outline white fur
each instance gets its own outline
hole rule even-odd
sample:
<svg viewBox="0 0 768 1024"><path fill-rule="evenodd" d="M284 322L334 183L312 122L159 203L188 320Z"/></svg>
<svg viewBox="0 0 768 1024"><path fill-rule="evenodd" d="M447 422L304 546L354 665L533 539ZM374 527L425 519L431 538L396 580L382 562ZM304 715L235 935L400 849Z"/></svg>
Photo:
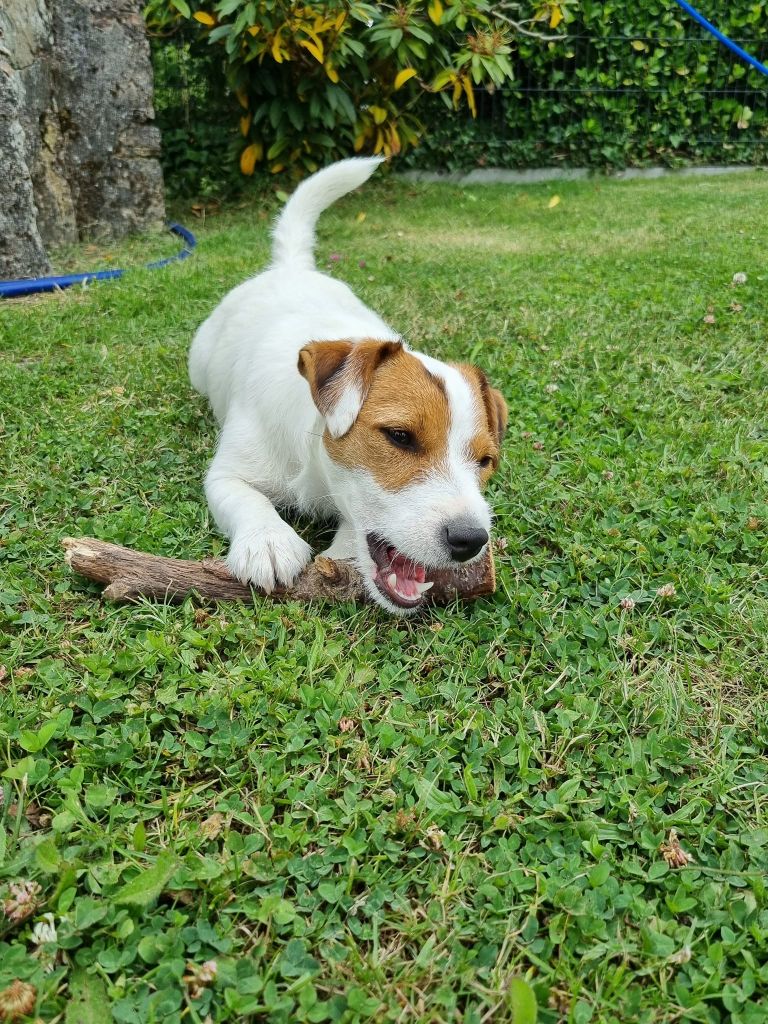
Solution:
<svg viewBox="0 0 768 1024"><path fill-rule="evenodd" d="M414 352L430 370L444 380L452 412L447 461L424 480L395 493L385 491L366 470L349 470L332 462L322 442L323 428L340 437L352 426L363 400L353 387L336 402L327 419L322 418L297 367L299 350L312 340L401 340L395 331L359 301L346 285L315 270L312 252L316 219L333 201L365 181L380 163L378 158L344 160L305 180L295 192L275 225L273 266L230 292L195 334L188 366L193 386L208 398L222 429L217 450L204 483L209 506L220 529L231 539L228 566L234 575L269 592L276 584L289 584L311 558L311 549L278 514L274 506L291 506L341 521L330 555L352 559L364 575L371 597L392 611L401 611L386 600L372 582L375 566L368 552L366 534L377 533L409 557L432 568L452 564L440 531L459 516L486 530L490 527L490 511L479 491L478 468L469 456L468 442L479 425L479 412L466 379L454 368Z"/></svg>

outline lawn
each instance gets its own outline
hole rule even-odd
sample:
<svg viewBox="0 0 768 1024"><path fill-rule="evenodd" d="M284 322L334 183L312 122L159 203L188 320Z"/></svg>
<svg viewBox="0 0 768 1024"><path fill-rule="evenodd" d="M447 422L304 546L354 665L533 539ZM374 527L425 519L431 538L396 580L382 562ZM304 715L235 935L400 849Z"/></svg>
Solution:
<svg viewBox="0 0 768 1024"><path fill-rule="evenodd" d="M0 501L0 703L1 707L0 988L25 980L37 990L31 1019L70 1024L231 1021L532 1022L531 991L543 1024L766 1023L768 991L768 717L764 676L768 655L768 269L768 177L756 173L723 178L463 188L380 181L342 202L322 220L317 256L417 346L438 356L479 361L510 401L510 426L493 490L500 585L494 598L401 621L373 608L287 604L110 606L64 566L59 539L83 533L169 555L197 557L224 549L204 507L201 480L216 437L212 417L186 382L185 359L192 332L228 289L265 263L276 198L254 199L196 224L200 244L192 259L157 273L138 270L123 281L0 305L0 428L3 486Z"/></svg>

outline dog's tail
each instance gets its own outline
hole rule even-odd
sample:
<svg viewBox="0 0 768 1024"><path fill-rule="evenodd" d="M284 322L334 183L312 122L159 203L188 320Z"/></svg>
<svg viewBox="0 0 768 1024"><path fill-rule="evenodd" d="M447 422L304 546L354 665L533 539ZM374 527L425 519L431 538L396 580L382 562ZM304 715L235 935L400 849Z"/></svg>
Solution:
<svg viewBox="0 0 768 1024"><path fill-rule="evenodd" d="M342 196L361 185L367 180L382 161L382 157L352 158L338 162L318 172L300 184L288 201L276 223L273 234L273 266L290 266L297 269L312 270L315 266L314 257L315 227L320 214Z"/></svg>

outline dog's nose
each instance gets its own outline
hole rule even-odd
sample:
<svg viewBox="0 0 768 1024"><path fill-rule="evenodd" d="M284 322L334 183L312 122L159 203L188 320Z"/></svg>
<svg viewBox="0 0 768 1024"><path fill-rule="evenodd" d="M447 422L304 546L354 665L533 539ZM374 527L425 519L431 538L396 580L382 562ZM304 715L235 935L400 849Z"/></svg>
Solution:
<svg viewBox="0 0 768 1024"><path fill-rule="evenodd" d="M452 558L458 562L464 562L472 558L479 553L489 540L489 534L485 529L466 526L466 525L455 524L444 527L444 537Z"/></svg>

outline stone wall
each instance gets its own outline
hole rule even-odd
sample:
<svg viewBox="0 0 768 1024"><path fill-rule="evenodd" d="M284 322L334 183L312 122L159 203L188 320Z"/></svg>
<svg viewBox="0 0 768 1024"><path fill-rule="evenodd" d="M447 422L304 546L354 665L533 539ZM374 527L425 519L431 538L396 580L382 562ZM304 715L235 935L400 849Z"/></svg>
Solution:
<svg viewBox="0 0 768 1024"><path fill-rule="evenodd" d="M159 161L160 134L154 125L152 67L139 0L3 0L0 9L0 276L36 276L48 269L43 247L96 237L114 237L159 226L164 218L163 182Z"/></svg>

